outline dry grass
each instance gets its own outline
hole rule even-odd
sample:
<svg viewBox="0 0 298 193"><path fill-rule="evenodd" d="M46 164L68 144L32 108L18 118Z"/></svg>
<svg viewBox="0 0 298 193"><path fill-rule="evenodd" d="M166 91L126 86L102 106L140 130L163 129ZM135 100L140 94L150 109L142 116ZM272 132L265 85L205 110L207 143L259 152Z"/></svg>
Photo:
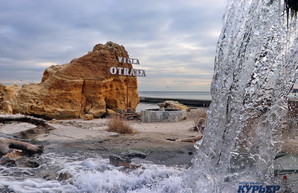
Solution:
<svg viewBox="0 0 298 193"><path fill-rule="evenodd" d="M122 118L118 117L113 117L113 118L109 120L107 124L108 128L107 132L108 131L111 132L115 132L121 134L135 134L136 132L130 125L125 122Z"/></svg>
<svg viewBox="0 0 298 193"><path fill-rule="evenodd" d="M197 109L193 112L191 112L191 117L193 120L194 126L194 130L197 131L201 131L199 132L203 133L205 126L206 117L206 113L205 110L201 109Z"/></svg>

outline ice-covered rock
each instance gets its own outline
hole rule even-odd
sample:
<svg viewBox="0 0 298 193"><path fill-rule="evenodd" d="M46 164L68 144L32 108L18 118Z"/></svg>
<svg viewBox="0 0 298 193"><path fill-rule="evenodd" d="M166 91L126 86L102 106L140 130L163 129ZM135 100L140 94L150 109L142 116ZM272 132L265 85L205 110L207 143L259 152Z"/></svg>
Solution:
<svg viewBox="0 0 298 193"><path fill-rule="evenodd" d="M296 30L297 18L287 14L285 2L277 0L228 0L227 10L223 21L224 25L218 44L215 62L215 70L211 87L212 100L203 139L196 144L197 151L192 168L186 178L186 186L197 192L237 192L239 182L252 182L273 183L273 160L279 148L278 143L287 111L287 96L293 85L298 62L298 34Z"/></svg>

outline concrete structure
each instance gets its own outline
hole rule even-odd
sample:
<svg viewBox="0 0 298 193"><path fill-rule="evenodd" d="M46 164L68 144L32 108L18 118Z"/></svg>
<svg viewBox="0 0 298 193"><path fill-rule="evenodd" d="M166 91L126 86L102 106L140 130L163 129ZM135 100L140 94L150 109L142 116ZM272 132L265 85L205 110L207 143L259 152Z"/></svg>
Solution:
<svg viewBox="0 0 298 193"><path fill-rule="evenodd" d="M146 109L148 110L141 111L141 121L144 122L150 123L151 122L175 122L180 121L187 118L187 113L185 110L175 109L166 109L163 111L162 111L158 109Z"/></svg>
<svg viewBox="0 0 298 193"><path fill-rule="evenodd" d="M210 105L211 101L212 100L205 100L187 99L169 98L165 98L147 97L140 97L140 102L155 103L161 103L165 101L177 101L182 104L187 105L195 106L200 107L208 107Z"/></svg>

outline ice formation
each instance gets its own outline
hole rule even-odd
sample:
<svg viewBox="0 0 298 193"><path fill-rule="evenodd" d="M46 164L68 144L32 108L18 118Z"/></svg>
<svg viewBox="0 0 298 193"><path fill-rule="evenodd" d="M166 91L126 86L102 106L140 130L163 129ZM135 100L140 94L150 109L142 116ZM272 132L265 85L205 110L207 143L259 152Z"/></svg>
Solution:
<svg viewBox="0 0 298 193"><path fill-rule="evenodd" d="M298 62L298 50L296 18L295 10L287 8L285 1L281 0L228 0L226 13L223 20L224 24L217 48L217 55L215 61L215 70L211 89L212 95L212 103L209 111L208 118L203 140L196 144L197 151L193 166L189 171L185 179L185 186L189 191L214 193L237 192L237 188L240 182L259 182L267 184L273 184L273 160L279 148L278 143L287 111L287 96L292 87Z"/></svg>

